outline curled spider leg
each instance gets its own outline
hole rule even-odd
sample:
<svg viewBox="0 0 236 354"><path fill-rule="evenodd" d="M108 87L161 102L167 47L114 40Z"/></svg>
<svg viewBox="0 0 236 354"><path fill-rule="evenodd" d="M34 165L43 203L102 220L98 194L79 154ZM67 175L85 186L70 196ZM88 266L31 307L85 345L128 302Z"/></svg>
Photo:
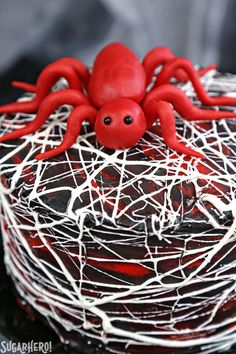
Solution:
<svg viewBox="0 0 236 354"><path fill-rule="evenodd" d="M162 128L163 136L167 145L179 152L185 153L190 156L203 157L203 155L190 149L190 151L185 150L178 145L182 143L179 143L175 136L175 124L173 119L174 115L170 111L170 106L164 105L162 102L160 107L159 103L163 101L168 104L171 103L175 110L185 119L189 121L200 120L198 121L216 120L228 118L236 118L236 112L229 112L210 110L204 110L193 105L181 89L172 85L164 85L150 91L142 102L142 106L147 119L149 129L156 121L158 113L160 118Z"/></svg>
<svg viewBox="0 0 236 354"><path fill-rule="evenodd" d="M65 58L58 59L56 62L61 64L73 67L73 68L77 73L77 74L81 80L84 87L87 90L88 85L90 77L90 74L88 69L83 63L83 62L77 59L70 57L63 57Z"/></svg>
<svg viewBox="0 0 236 354"><path fill-rule="evenodd" d="M197 72L190 61L185 58L176 58L170 61L164 66L159 74L155 83L155 86L160 86L169 83L170 79L175 75L176 71L180 70L180 69L184 70L192 84L199 99L204 105L215 106L236 105L236 98L223 96L219 97L212 97L208 95L203 86L200 80Z"/></svg>
<svg viewBox="0 0 236 354"><path fill-rule="evenodd" d="M155 69L160 66L164 66L169 62L176 58L174 54L169 48L165 47L156 47L147 53L143 60L143 66L146 73L147 80L147 84L149 84L154 74ZM186 82L188 79L188 75L185 71L180 68L180 69L176 70L173 76L171 77L175 77L179 82ZM197 70L197 75L201 76L205 74L209 71L216 68L216 64L212 64L204 68Z"/></svg>
<svg viewBox="0 0 236 354"><path fill-rule="evenodd" d="M47 119L59 106L67 104L73 106L85 104L89 105L89 100L82 92L70 89L64 91L60 91L54 92L47 96L42 102L40 106L37 114L34 120L26 125L26 126L4 135L0 138L0 142L5 142L3 141L11 140L22 137L24 135L31 134L40 128Z"/></svg>
<svg viewBox="0 0 236 354"><path fill-rule="evenodd" d="M81 90L81 83L79 78L75 70L71 67L64 64L57 63L56 66L54 63L49 65L43 70L39 76L36 84L35 97L31 101L21 102L15 102L0 106L0 113L15 113L19 112L28 113L36 112L42 100L47 96L51 89L58 80L63 77L68 81L70 89Z"/></svg>
<svg viewBox="0 0 236 354"><path fill-rule="evenodd" d="M142 103L145 113L149 115L149 110L154 108L156 103L161 100L166 101L172 104L175 110L184 118L190 121L193 120L216 120L236 117L236 112L221 111L205 109L200 108L193 105L189 99L184 93L181 89L175 86L166 84L153 89L148 93Z"/></svg>
<svg viewBox="0 0 236 354"><path fill-rule="evenodd" d="M90 74L88 68L79 60L74 58L66 57L64 58L59 59L51 64L52 65L57 65L57 63L72 67L77 73L82 82L84 87L87 89L88 84L90 76ZM24 82L20 81L12 81L12 86L18 88L22 89L29 92L36 92L37 85Z"/></svg>
<svg viewBox="0 0 236 354"><path fill-rule="evenodd" d="M67 122L67 129L63 140L61 144L57 147L40 154L35 157L38 161L39 160L52 157L57 155L69 149L76 141L80 133L81 127L84 120L88 120L90 124L94 124L97 113L96 109L89 105L82 105L77 107L76 107L70 115Z"/></svg>
<svg viewBox="0 0 236 354"><path fill-rule="evenodd" d="M182 69L178 69L174 75L178 82L183 83L189 80L188 74L183 70ZM217 68L217 66L216 64L212 64L208 66L197 70L195 69L198 76L202 76L206 74L208 72Z"/></svg>
<svg viewBox="0 0 236 354"><path fill-rule="evenodd" d="M175 117L173 109L169 103L164 101L158 101L155 106L152 116L154 122L158 116L161 125L162 135L166 145L175 151L179 153L198 158L205 158L205 156L199 152L193 150L182 143L178 139L176 133Z"/></svg>
<svg viewBox="0 0 236 354"><path fill-rule="evenodd" d="M149 51L144 58L142 63L146 74L147 79L147 83L151 83L150 82L154 74L155 69L158 67L163 65L169 61L175 58L174 54L169 48L165 47L156 47Z"/></svg>

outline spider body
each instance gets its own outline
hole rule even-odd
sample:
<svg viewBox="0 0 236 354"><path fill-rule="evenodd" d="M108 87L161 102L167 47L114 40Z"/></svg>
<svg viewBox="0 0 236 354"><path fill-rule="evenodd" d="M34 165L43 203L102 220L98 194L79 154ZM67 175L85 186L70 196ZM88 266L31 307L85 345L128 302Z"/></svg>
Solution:
<svg viewBox="0 0 236 354"><path fill-rule="evenodd" d="M138 103L140 103L145 94L146 84L146 77L144 68L138 59L130 49L119 43L114 43L104 48L98 55L94 63L93 69L89 83L88 88L89 97L94 105L99 108L113 100L119 98L128 98Z"/></svg>
<svg viewBox="0 0 236 354"><path fill-rule="evenodd" d="M162 131L162 135L166 145L176 151L190 156L204 158L203 154L193 150L179 141L176 134L174 108L186 120L211 120L236 117L236 113L213 110L204 110L193 105L181 89L169 83L172 78L181 81L191 80L198 97L205 105L236 105L236 99L231 97L209 97L203 87L198 77L216 66L215 65L196 71L190 61L184 58L176 58L168 48L155 48L149 52L141 63L133 52L121 43L112 43L103 48L96 58L90 75L89 71L81 61L73 58L62 58L47 66L40 75L35 85L15 81L12 85L34 92L35 96L31 101L11 103L0 107L0 113L31 112L37 111L35 119L24 127L0 137L0 142L21 137L34 132L40 128L52 112L56 110L60 105L67 104L73 107L67 122L67 131L61 144L57 147L37 155L36 159L40 160L54 156L68 149L75 143L84 120L88 120L93 125L98 141L107 148L114 149L125 149L134 146L149 128L159 119ZM52 87L62 76L67 80L69 89L51 92ZM153 75L154 71L158 66L162 67L151 90L147 92L147 87Z"/></svg>

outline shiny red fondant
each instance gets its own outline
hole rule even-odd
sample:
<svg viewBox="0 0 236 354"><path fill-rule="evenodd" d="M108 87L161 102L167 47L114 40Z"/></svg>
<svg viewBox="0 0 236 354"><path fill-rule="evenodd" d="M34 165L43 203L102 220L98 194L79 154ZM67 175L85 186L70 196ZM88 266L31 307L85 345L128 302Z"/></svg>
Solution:
<svg viewBox="0 0 236 354"><path fill-rule="evenodd" d="M134 101L130 99L124 98L118 98L113 100L108 103L104 104L98 112L97 117L95 124L95 130L98 141L103 145L111 149L125 149L135 145L140 139L144 134L147 129L146 119L143 111L139 104ZM104 117L110 117L110 124L105 124Z"/></svg>
<svg viewBox="0 0 236 354"><path fill-rule="evenodd" d="M141 101L145 94L146 82L146 77L144 68L133 52L128 48L123 45L118 43L114 43L105 47L98 55L94 63L93 70L89 84L88 90L89 96L93 104L97 107L101 107L112 100L120 98L129 98L138 103Z"/></svg>
<svg viewBox="0 0 236 354"><path fill-rule="evenodd" d="M209 97L201 84L199 76L216 67L213 65L197 71L189 60L185 58L177 58L168 48L162 47L152 49L145 57L142 64L132 51L121 43L112 43L103 48L96 58L90 75L89 71L81 61L73 58L62 58L47 66L40 75L35 85L15 81L12 85L36 93L32 101L11 103L0 107L0 113L32 112L37 111L35 119L24 127L0 137L0 142L21 137L34 132L39 129L51 113L64 103L75 107L67 120L67 132L61 144L57 147L36 156L38 160L54 156L68 149L75 143L84 120L88 120L94 127L98 141L107 148L114 149L125 149L134 146L149 128L159 119L163 138L167 146L180 153L195 157L204 158L203 154L193 150L178 140L176 133L174 109L184 118L188 120L211 120L236 117L236 113L201 109L192 104L180 88L169 83L172 78L182 82L187 80L191 81L199 99L203 104L211 106L220 105L236 105L236 99L231 97ZM52 87L62 77L66 78L69 89L51 92ZM147 90L155 70L160 65L161 69L151 90Z"/></svg>

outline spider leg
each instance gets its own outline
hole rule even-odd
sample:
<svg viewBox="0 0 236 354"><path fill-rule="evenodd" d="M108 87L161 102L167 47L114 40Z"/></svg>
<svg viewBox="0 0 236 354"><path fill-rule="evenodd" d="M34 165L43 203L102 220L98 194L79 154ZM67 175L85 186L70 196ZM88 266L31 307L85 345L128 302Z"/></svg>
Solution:
<svg viewBox="0 0 236 354"><path fill-rule="evenodd" d="M87 97L81 92L71 89L66 90L54 92L47 96L42 102L40 106L37 114L34 120L26 125L26 126L4 135L0 138L0 142L5 142L3 141L11 140L22 137L23 135L27 135L32 133L39 129L47 119L59 106L67 104L73 106L82 105L80 104L85 104L89 105L89 101Z"/></svg>
<svg viewBox="0 0 236 354"><path fill-rule="evenodd" d="M155 69L159 66L164 66L169 62L176 58L174 54L169 48L165 47L156 47L147 53L143 60L143 66L146 73L147 80L147 84L149 84L154 74ZM173 76L171 77L176 77L177 81L182 82L184 82L188 80L188 76L186 72L180 68L180 69L176 70ZM200 77L206 73L211 70L216 68L216 67L215 63L197 71L197 73Z"/></svg>
<svg viewBox="0 0 236 354"><path fill-rule="evenodd" d="M184 118L189 121L200 120L204 121L207 120L217 120L236 117L236 112L230 112L204 109L194 106L189 99L181 89L173 85L162 85L161 87L155 88L148 93L144 99L142 103L143 108L148 117L148 125L149 127L154 123L152 118L150 117L149 110L151 114L155 107L156 103L161 100L171 103L176 111Z"/></svg>
<svg viewBox="0 0 236 354"><path fill-rule="evenodd" d="M18 81L12 81L11 83L13 87L19 88L29 92L36 92L36 85L24 82Z"/></svg>
<svg viewBox="0 0 236 354"><path fill-rule="evenodd" d="M25 113L31 113L36 112L39 106L41 101L38 97L34 97L33 99L29 101L19 102L14 102L0 106L0 114L9 113L16 113L20 112Z"/></svg>
<svg viewBox="0 0 236 354"><path fill-rule="evenodd" d="M154 74L155 69L159 66L163 65L174 58L176 58L174 54L169 48L165 47L156 47L149 51L144 58L142 63L146 74L147 79L147 83L151 83L150 82Z"/></svg>
<svg viewBox="0 0 236 354"><path fill-rule="evenodd" d="M15 102L0 106L0 113L18 113L16 112L31 113L37 111L38 108L42 100L47 96L51 89L58 80L63 77L67 80L70 88L77 90L81 90L81 83L79 78L75 70L71 67L67 65L58 63L52 63L47 66L41 73L38 78L36 85L35 96L31 101L21 102Z"/></svg>
<svg viewBox="0 0 236 354"><path fill-rule="evenodd" d="M197 70L198 75L201 76L205 75L207 73L212 70L216 70L217 68L217 64L211 64L203 68ZM188 79L188 77L186 74L186 79L185 81L189 80Z"/></svg>
<svg viewBox="0 0 236 354"><path fill-rule="evenodd" d="M185 119L191 121L197 120L201 121L212 120L216 120L228 118L236 118L236 113L232 112L228 112L211 110L205 110L194 106L181 89L172 85L163 85L150 91L143 100L142 105L147 121L147 127L150 128L159 117L162 129L163 137L167 145L179 152L185 153L190 156L203 157L203 155L190 149L190 152L187 147L180 147L181 143L177 140L173 110L169 104L171 104L176 111Z"/></svg>
<svg viewBox="0 0 236 354"><path fill-rule="evenodd" d="M167 146L180 153L199 158L204 158L205 156L199 152L195 151L181 143L178 139L176 135L176 132L175 117L173 109L169 103L164 101L159 101L155 104L155 108L153 111L153 116L156 120L156 116L157 114L160 121L162 133L163 138Z"/></svg>
<svg viewBox="0 0 236 354"><path fill-rule="evenodd" d="M198 76L197 72L190 61L185 58L176 58L170 61L164 66L159 74L155 83L155 86L160 86L169 83L170 79L175 75L176 71L180 70L180 69L184 70L191 82L200 101L205 105L213 106L236 105L236 98L223 96L221 97L210 97L205 90Z"/></svg>
<svg viewBox="0 0 236 354"><path fill-rule="evenodd" d="M88 85L90 77L90 74L88 69L83 63L83 62L77 59L70 57L63 57L65 58L58 59L57 62L59 63L73 67L75 71L76 71L82 82L86 90L87 90Z"/></svg>
<svg viewBox="0 0 236 354"><path fill-rule="evenodd" d="M73 67L75 71L76 71L83 83L86 89L90 78L90 74L88 68L79 60L74 58L66 57L64 58L59 59L53 63L51 64L58 63L62 64L64 65ZM36 85L20 81L12 81L12 86L31 92L36 92Z"/></svg>
<svg viewBox="0 0 236 354"><path fill-rule="evenodd" d="M38 161L43 159L52 157L57 155L67 150L76 142L77 138L80 133L81 127L84 120L89 120L90 124L94 124L94 123L97 113L96 109L89 105L83 105L76 107L70 115L67 122L67 130L65 134L64 138L61 144L57 147L53 149L47 151L43 153L39 154L35 157Z"/></svg>
<svg viewBox="0 0 236 354"><path fill-rule="evenodd" d="M177 70L174 76L176 77L177 81L183 83L189 80L188 74L182 69L177 69ZM206 74L208 72L217 68L217 66L216 64L212 64L204 68L196 70L197 69L195 69L198 76L202 76Z"/></svg>

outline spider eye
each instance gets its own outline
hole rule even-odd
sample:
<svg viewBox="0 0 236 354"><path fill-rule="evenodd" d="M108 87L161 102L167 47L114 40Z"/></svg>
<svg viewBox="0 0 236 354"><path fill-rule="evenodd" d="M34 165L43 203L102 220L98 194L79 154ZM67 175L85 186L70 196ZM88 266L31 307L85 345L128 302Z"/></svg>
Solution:
<svg viewBox="0 0 236 354"><path fill-rule="evenodd" d="M103 119L105 120L103 120L105 125L110 125L111 121L111 118L108 116Z"/></svg>
<svg viewBox="0 0 236 354"><path fill-rule="evenodd" d="M129 125L133 122L133 118L130 116L126 116L124 119L124 123L127 125Z"/></svg>

